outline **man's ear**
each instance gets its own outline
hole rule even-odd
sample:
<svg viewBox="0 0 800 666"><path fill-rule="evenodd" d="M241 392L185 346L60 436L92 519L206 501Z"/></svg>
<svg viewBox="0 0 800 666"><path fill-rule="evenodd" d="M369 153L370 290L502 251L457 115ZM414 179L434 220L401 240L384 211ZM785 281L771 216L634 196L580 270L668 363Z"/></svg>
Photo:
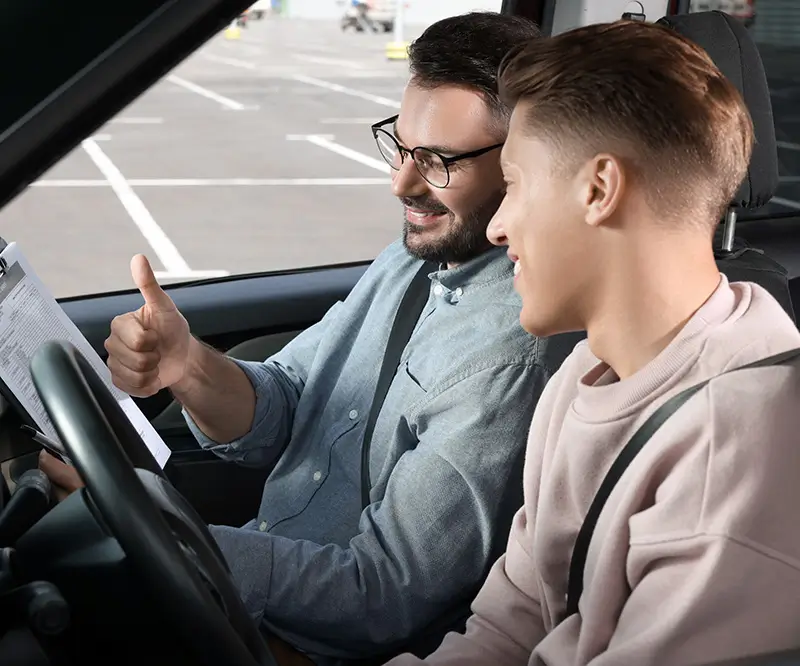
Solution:
<svg viewBox="0 0 800 666"><path fill-rule="evenodd" d="M591 226L599 226L606 223L619 206L626 187L626 174L622 163L617 157L607 154L598 154L586 163L579 176L581 203L585 210L585 222Z"/></svg>

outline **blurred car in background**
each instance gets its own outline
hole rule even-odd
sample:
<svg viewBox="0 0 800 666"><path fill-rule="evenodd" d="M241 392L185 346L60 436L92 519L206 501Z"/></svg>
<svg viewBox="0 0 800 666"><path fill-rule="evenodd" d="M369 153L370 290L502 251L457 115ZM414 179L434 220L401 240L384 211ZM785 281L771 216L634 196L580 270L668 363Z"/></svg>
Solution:
<svg viewBox="0 0 800 666"><path fill-rule="evenodd" d="M351 28L358 32L370 31L387 33L393 31L397 6L397 0L378 0L358 1L344 0L337 3L344 6L344 11L340 23L341 30L345 31Z"/></svg>

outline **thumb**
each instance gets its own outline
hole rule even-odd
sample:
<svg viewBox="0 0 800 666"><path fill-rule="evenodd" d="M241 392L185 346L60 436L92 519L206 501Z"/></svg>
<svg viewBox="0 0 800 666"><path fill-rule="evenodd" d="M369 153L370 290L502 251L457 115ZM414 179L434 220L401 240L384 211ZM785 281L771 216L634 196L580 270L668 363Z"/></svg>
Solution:
<svg viewBox="0 0 800 666"><path fill-rule="evenodd" d="M130 266L133 279L136 286L139 290L143 297L146 305L152 308L156 311L166 311L176 309L172 300L160 286L157 281L151 266L147 258L141 254L137 254L132 258Z"/></svg>

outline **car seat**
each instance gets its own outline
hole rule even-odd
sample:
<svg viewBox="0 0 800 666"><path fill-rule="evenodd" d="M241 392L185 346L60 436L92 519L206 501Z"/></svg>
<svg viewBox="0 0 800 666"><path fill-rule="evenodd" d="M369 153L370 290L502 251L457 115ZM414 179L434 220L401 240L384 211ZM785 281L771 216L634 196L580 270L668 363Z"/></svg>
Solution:
<svg viewBox="0 0 800 666"><path fill-rule="evenodd" d="M657 22L674 30L702 47L721 71L737 88L742 95L753 121L756 139L748 171L713 240L718 268L732 281L750 281L758 284L773 295L795 321L787 271L780 264L734 235L739 211L759 208L769 202L775 193L779 183L779 173L773 113L766 75L760 54L754 41L741 21L720 11L703 12L664 17Z"/></svg>

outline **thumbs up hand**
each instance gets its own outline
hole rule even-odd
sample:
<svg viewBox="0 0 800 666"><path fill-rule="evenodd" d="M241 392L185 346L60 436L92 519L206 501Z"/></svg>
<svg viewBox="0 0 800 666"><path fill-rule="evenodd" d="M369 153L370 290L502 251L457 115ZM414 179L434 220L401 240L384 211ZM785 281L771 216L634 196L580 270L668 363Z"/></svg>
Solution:
<svg viewBox="0 0 800 666"><path fill-rule="evenodd" d="M115 317L111 324L111 333L104 343L109 355L107 363L115 385L132 396L147 397L180 381L186 373L191 336L188 324L167 293L159 286L148 260L142 255L135 255L131 262L132 277L144 300L144 304L136 311Z"/></svg>

